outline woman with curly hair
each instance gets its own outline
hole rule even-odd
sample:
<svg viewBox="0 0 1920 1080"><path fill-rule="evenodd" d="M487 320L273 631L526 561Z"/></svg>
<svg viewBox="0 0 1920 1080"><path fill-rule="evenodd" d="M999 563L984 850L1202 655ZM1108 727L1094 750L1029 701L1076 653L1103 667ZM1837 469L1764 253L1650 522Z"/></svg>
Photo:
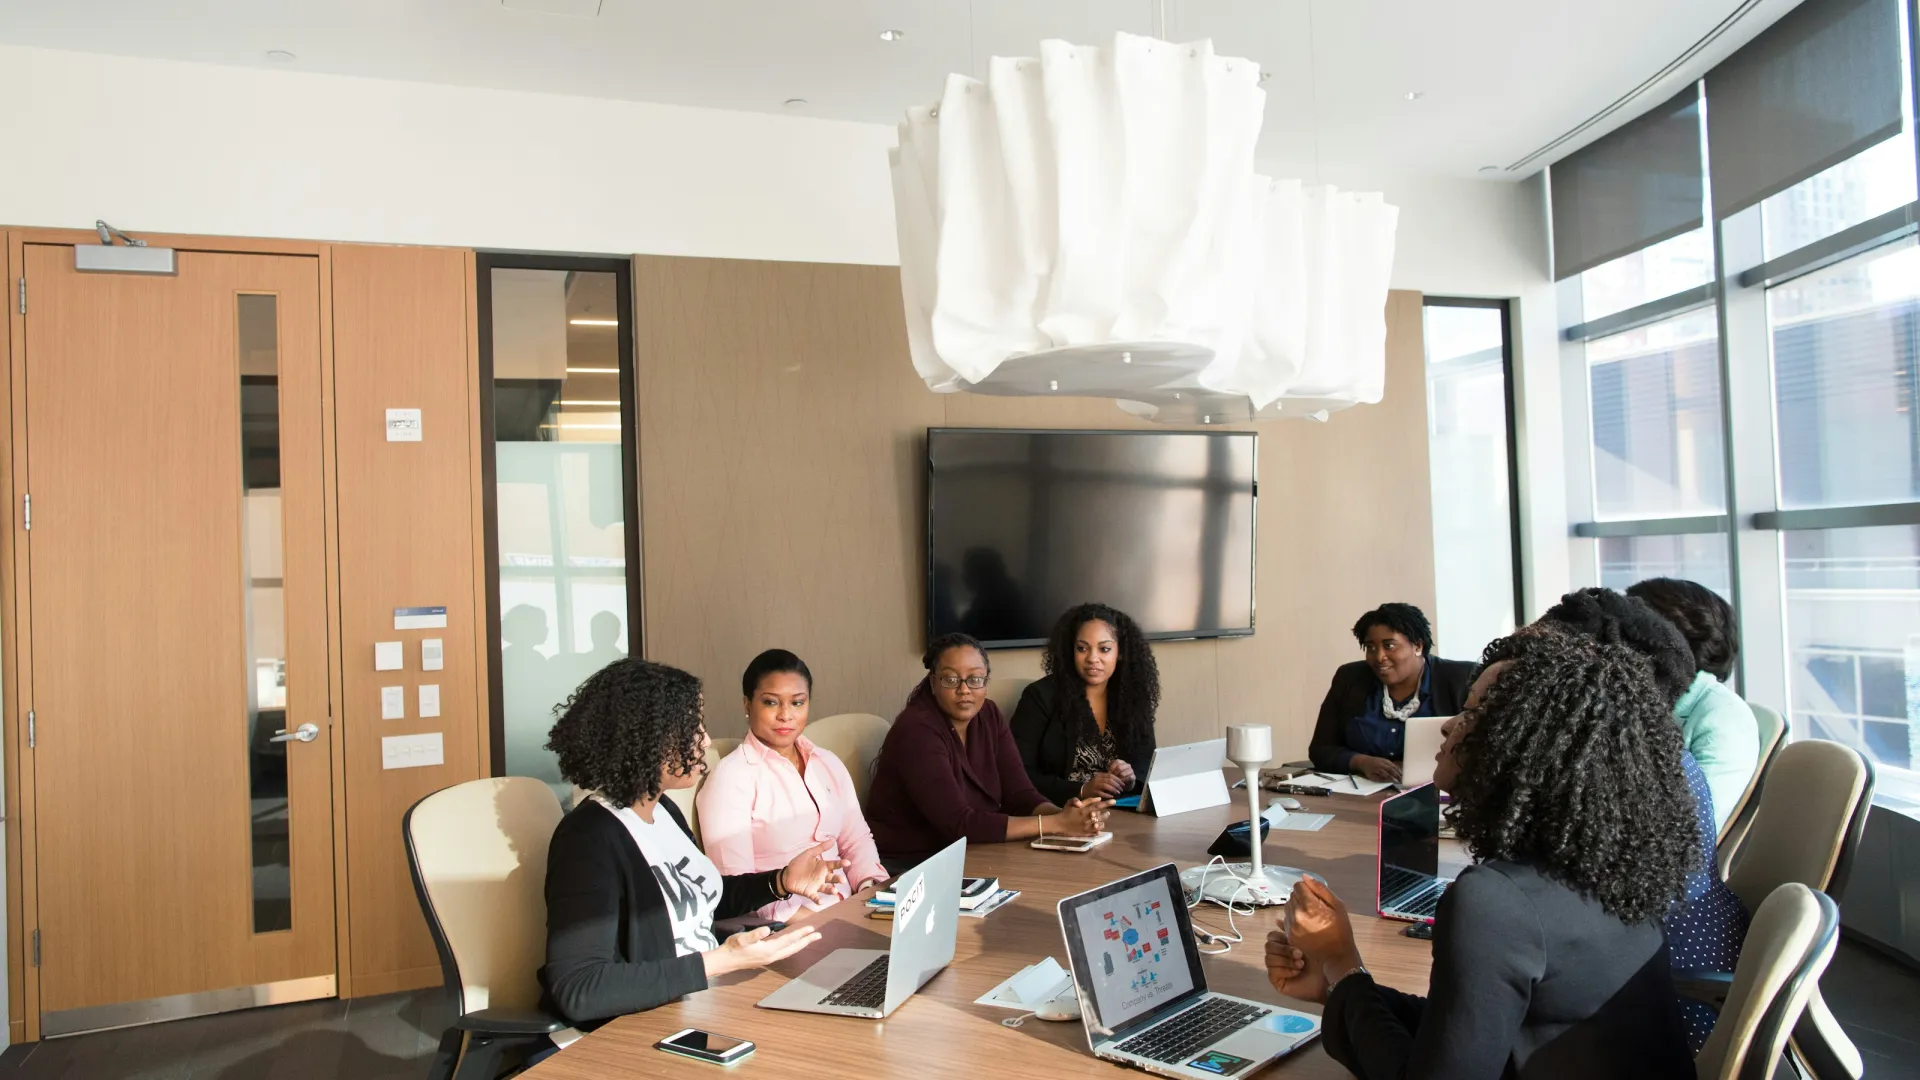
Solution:
<svg viewBox="0 0 1920 1080"><path fill-rule="evenodd" d="M1025 770L1037 789L1057 805L1075 798L1115 798L1129 793L1144 774L1155 748L1154 720L1161 693L1153 649L1130 616L1106 605L1089 603L1070 608L1053 626L1042 662L1046 676L1025 688L1010 722Z"/></svg>
<svg viewBox="0 0 1920 1080"><path fill-rule="evenodd" d="M714 920L738 917L796 895L816 899L831 895L842 876L826 842L808 847L780 869L724 877L696 845L680 812L662 793L696 783L709 741L703 726L701 683L683 670L635 659L615 661L587 679L567 702L547 741L563 777L590 792L557 826L549 847L545 891L548 925L546 962L538 972L547 1008L583 1031L706 988L713 977L739 970L764 967L807 947L821 936L809 925L773 933L763 927L718 940Z"/></svg>
<svg viewBox="0 0 1920 1080"><path fill-rule="evenodd" d="M1436 763L1436 782L1454 796L1447 815L1475 861L1444 894L1435 920L1430 993L1422 998L1378 985L1362 963L1345 907L1320 883L1308 878L1294 889L1281 929L1269 935L1266 962L1270 981L1282 994L1324 1003L1324 1047L1362 1080L1401 1078L1690 1077L1694 1071L1681 1026L1661 921L1683 893L1685 878L1701 859L1690 796L1679 769L1680 737L1645 657L1625 645L1553 632L1511 636L1491 644L1465 710L1450 721Z"/></svg>
<svg viewBox="0 0 1920 1080"><path fill-rule="evenodd" d="M1705 775L1713 800L1716 832L1722 828L1759 767L1759 726L1750 705L1728 686L1739 651L1738 625L1729 603L1711 590L1693 581L1663 577L1645 580L1628 587L1625 595L1641 600L1674 625L1689 645L1695 668L1688 686L1676 703L1674 714L1681 728L1685 744Z"/></svg>
<svg viewBox="0 0 1920 1080"><path fill-rule="evenodd" d="M1694 801L1696 832L1704 858L1688 876L1685 899L1666 919L1670 956L1675 970L1732 972L1737 965L1750 924L1749 913L1719 875L1714 855L1718 832L1715 800L1706 773L1689 750L1680 754L1682 772ZM1604 588L1588 588L1567 594L1524 633L1573 633L1623 645L1649 659L1662 699L1673 709L1687 700L1694 682L1694 653L1682 631L1643 599ZM1697 1052L1705 1043L1717 1019L1717 1010L1689 999L1680 1004L1690 1046Z"/></svg>
<svg viewBox="0 0 1920 1080"><path fill-rule="evenodd" d="M869 797L867 816L885 868L897 874L962 837L972 843L995 843L1056 835L1086 836L1101 833L1112 802L1095 798L1066 800L1064 807L1048 800L1029 780L1008 724L996 704L985 695L991 671L986 651L976 639L957 632L934 639L921 659L929 674L915 687L884 739Z"/></svg>
<svg viewBox="0 0 1920 1080"><path fill-rule="evenodd" d="M1365 656L1338 668L1321 706L1310 744L1310 757L1317 769L1340 773L1355 773L1374 781L1399 782L1406 735L1406 719L1451 716L1460 710L1476 665L1433 657L1433 633L1428 619L1418 607L1404 603L1387 603L1361 616L1351 629Z"/></svg>

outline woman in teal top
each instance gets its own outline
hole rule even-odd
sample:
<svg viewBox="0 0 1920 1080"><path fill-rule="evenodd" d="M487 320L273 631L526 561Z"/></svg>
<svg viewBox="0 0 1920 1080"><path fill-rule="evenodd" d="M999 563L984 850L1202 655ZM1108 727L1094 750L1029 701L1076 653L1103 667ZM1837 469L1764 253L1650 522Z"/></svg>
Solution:
<svg viewBox="0 0 1920 1080"><path fill-rule="evenodd" d="M1759 744L1758 725L1750 706L1724 682L1731 676L1739 647L1738 628L1730 605L1715 592L1693 581L1669 578L1652 578L1628 587L1627 594L1642 600L1675 625L1689 642L1697 669L1691 685L1674 708L1687 751L1695 758L1706 778L1712 796L1716 830L1721 832L1758 768Z"/></svg>

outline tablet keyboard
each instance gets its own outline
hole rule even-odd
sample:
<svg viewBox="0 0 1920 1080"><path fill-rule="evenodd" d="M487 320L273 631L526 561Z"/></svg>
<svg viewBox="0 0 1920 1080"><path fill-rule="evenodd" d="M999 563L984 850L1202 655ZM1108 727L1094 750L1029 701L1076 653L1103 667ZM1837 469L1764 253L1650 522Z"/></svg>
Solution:
<svg viewBox="0 0 1920 1080"><path fill-rule="evenodd" d="M890 954L881 956L844 982L820 1002L825 1005L879 1010L884 1003L888 977Z"/></svg>
<svg viewBox="0 0 1920 1080"><path fill-rule="evenodd" d="M1271 1013L1271 1009L1225 998L1208 998L1203 1003L1116 1045L1115 1050L1167 1064L1183 1064L1202 1050L1240 1029Z"/></svg>

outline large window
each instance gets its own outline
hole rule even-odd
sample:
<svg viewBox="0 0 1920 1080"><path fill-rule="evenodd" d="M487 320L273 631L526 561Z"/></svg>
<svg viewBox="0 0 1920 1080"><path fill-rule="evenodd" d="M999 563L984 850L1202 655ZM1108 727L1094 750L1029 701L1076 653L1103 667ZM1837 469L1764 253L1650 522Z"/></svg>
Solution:
<svg viewBox="0 0 1920 1080"><path fill-rule="evenodd" d="M1476 658L1488 642L1513 630L1520 596L1513 440L1510 323L1506 302L1427 297L1424 308L1434 544L1437 573L1436 649L1441 656L1466 659Z"/></svg>
<svg viewBox="0 0 1920 1080"><path fill-rule="evenodd" d="M483 375L492 385L482 404L491 485L487 543L495 586L489 613L494 633L493 758L497 775L535 776L552 784L564 804L571 796L545 743L557 710L588 675L637 648L638 574L635 488L628 465L634 458L632 411L632 336L627 264L620 260L486 254L481 257Z"/></svg>
<svg viewBox="0 0 1920 1080"><path fill-rule="evenodd" d="M1748 698L1789 714L1793 736L1833 739L1857 747L1878 765L1882 798L1920 807L1920 303L1920 206L1912 112L1912 63L1905 56L1907 3L1811 0L1706 76L1700 88L1701 170L1675 166L1683 140L1667 122L1663 145L1637 132L1583 153L1564 189L1582 205L1554 208L1556 229L1603 251L1638 249L1598 265L1576 261L1562 277L1563 385L1578 398L1586 429L1567 432L1577 582L1622 588L1654 575L1692 578L1730 598L1738 611L1744 643L1737 686ZM1677 234L1643 227L1682 198L1676 186L1697 180L1706 226Z"/></svg>

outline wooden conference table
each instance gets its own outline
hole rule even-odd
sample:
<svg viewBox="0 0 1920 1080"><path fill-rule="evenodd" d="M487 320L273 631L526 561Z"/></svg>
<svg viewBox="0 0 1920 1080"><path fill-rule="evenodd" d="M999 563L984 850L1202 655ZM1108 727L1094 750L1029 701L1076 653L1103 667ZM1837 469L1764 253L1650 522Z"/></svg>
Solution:
<svg viewBox="0 0 1920 1080"><path fill-rule="evenodd" d="M999 1023L1018 1012L973 1004L1007 977L1046 956L1067 962L1055 905L1061 898L1164 862L1187 866L1207 861L1206 849L1225 826L1247 816L1244 791L1229 805L1161 819L1116 811L1109 822L1115 840L1087 854L1043 852L1019 843L968 846L966 874L995 877L1023 895L981 919L961 918L954 962L883 1022L755 1008L754 1004L836 948L887 949L891 923L866 918L866 893L808 916L821 925L823 940L770 969L737 973L679 1002L612 1021L526 1073L530 1080L596 1080L629 1077L717 1080L719 1067L654 1050L653 1043L686 1027L755 1041L757 1052L725 1071L736 1076L808 1080L861 1077L1047 1078L1115 1076L1122 1068L1091 1056L1081 1024L1028 1020L1017 1029ZM1301 796L1305 811L1336 815L1320 832L1272 831L1264 848L1266 861L1314 871L1330 883L1353 913L1358 944L1370 969L1384 984L1424 993L1431 963L1431 943L1400 934L1406 924L1374 918L1378 798ZM1264 977L1264 942L1278 909L1266 909L1253 918L1236 918L1245 940L1225 955L1202 958L1210 989L1317 1013L1320 1007L1280 998ZM1332 1078L1349 1076L1316 1043L1281 1060L1260 1075L1289 1078ZM1225 933L1226 911L1204 902L1193 911L1196 926ZM1443 861L1459 861L1451 841L1443 842Z"/></svg>

